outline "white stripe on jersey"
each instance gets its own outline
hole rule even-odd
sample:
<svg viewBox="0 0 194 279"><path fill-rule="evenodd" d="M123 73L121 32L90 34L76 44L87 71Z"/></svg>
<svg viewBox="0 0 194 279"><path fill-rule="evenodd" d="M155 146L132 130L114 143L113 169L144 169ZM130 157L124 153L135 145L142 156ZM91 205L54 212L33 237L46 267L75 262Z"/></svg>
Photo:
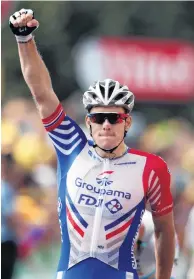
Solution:
<svg viewBox="0 0 194 279"><path fill-rule="evenodd" d="M67 125L71 124L71 121L69 120L64 120L66 121L62 121L60 125L62 124L63 125Z"/></svg>
<svg viewBox="0 0 194 279"><path fill-rule="evenodd" d="M152 196L149 196L149 200L153 199L156 194L160 189L160 185L159 184L155 191L150 195Z"/></svg>
<svg viewBox="0 0 194 279"><path fill-rule="evenodd" d="M79 135L79 133L74 134L70 139L63 139L57 136L52 134L52 133L49 132L48 134L53 138L60 142L64 144L68 144L67 145L73 142L73 140L77 138Z"/></svg>
<svg viewBox="0 0 194 279"><path fill-rule="evenodd" d="M62 271L58 272L57 271L57 275L56 279L62 279L63 275L64 272Z"/></svg>
<svg viewBox="0 0 194 279"><path fill-rule="evenodd" d="M148 183L148 187L150 187L151 181L155 172L152 170L150 174L149 180Z"/></svg>
<svg viewBox="0 0 194 279"><path fill-rule="evenodd" d="M160 198L161 197L161 193L153 200L155 201L150 201L150 203L152 206L155 205ZM160 200L159 203L160 205Z"/></svg>
<svg viewBox="0 0 194 279"><path fill-rule="evenodd" d="M130 272L126 272L126 279L134 279L134 274Z"/></svg>
<svg viewBox="0 0 194 279"><path fill-rule="evenodd" d="M57 132L61 134L67 134L65 135L72 133L75 129L74 125L73 127L69 128L71 129L65 130L64 130L57 128L52 131Z"/></svg>
<svg viewBox="0 0 194 279"><path fill-rule="evenodd" d="M160 201L161 195L161 187L160 183L158 186L159 179L160 178L156 177L153 182L153 177L155 174L156 173L152 170L150 174L149 181L149 186L148 184L149 189L148 196L151 207L157 204L157 203L159 204L162 202Z"/></svg>
<svg viewBox="0 0 194 279"><path fill-rule="evenodd" d="M149 188L149 190L150 192L153 191L153 190L156 187L159 180L159 178L157 176L152 186L148 186L152 188ZM154 190L155 191L155 190Z"/></svg>
<svg viewBox="0 0 194 279"><path fill-rule="evenodd" d="M54 146L65 155L70 155L79 144L82 140L83 139L79 139L70 149L66 150L62 148L53 141Z"/></svg>

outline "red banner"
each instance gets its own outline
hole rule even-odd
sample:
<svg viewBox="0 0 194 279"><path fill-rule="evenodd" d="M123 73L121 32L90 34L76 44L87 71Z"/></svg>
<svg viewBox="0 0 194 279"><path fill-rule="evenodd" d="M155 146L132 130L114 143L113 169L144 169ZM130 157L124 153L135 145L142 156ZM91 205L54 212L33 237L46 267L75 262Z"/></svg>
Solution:
<svg viewBox="0 0 194 279"><path fill-rule="evenodd" d="M141 38L128 38L124 39L118 38L102 38L99 40L95 39L89 40L77 46L75 58L77 79L81 86L86 89L90 83L98 79L110 78L115 79L124 84L128 85L129 89L133 92L138 100L182 101L181 100L187 101L194 98L194 47L192 44L182 41Z"/></svg>
<svg viewBox="0 0 194 279"><path fill-rule="evenodd" d="M130 90L134 92L138 99L159 99L163 100L186 99L194 97L194 49L192 45L183 42L163 40L139 39L117 39L105 38L100 41L101 48L103 52L105 72L110 77L128 85Z"/></svg>

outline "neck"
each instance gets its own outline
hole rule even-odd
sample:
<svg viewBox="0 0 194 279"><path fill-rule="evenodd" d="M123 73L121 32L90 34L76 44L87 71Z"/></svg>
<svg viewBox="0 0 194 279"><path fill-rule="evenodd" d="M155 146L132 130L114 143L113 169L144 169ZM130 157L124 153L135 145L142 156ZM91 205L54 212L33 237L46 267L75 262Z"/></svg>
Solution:
<svg viewBox="0 0 194 279"><path fill-rule="evenodd" d="M111 159L119 157L123 155L126 151L127 147L124 142L124 140L112 153L106 152L102 150L98 147L95 148L96 151L99 156L103 158L107 158Z"/></svg>

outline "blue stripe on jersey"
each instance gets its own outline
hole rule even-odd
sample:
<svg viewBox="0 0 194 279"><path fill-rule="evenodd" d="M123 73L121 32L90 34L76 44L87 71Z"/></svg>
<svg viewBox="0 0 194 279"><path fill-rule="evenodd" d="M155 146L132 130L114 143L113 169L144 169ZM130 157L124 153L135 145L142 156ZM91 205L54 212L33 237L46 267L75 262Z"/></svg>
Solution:
<svg viewBox="0 0 194 279"><path fill-rule="evenodd" d="M59 168L58 175L59 175L58 179L61 179L59 183L60 183L59 186L58 197L60 197L62 205L61 210L59 217L60 223L60 227L62 235L61 251L60 255L60 259L58 265L58 270L65 270L68 268L70 249L70 244L69 235L67 227L67 222L66 205L66 201L65 197L66 193L66 176L63 178L61 178L61 175L60 170Z"/></svg>
<svg viewBox="0 0 194 279"><path fill-rule="evenodd" d="M72 127L75 127L70 121L69 124L65 125L62 123L66 121L62 121L60 125L52 131L56 131L56 133L60 133L60 130L67 130L67 131L71 130Z"/></svg>
<svg viewBox="0 0 194 279"><path fill-rule="evenodd" d="M48 133L54 143L56 148L59 146L58 150L63 149L64 149L64 153L67 153L72 147L74 150L74 145L75 147L77 143L82 141L82 138L80 134L80 131L82 131L79 126L75 125L68 120L64 121L62 121L60 125L52 131ZM62 124L65 123L71 123L67 125Z"/></svg>
<svg viewBox="0 0 194 279"><path fill-rule="evenodd" d="M133 251L133 247L135 243L136 234L137 234L145 209L145 199L143 198L136 208L137 208L133 221L127 234L125 240L122 244L119 250L119 261L118 268L124 270L122 269L129 271L129 272L133 272L136 267L136 262ZM129 263L131 263L131 269L129 269Z"/></svg>
<svg viewBox="0 0 194 279"><path fill-rule="evenodd" d="M93 258L88 258L78 263L69 269L63 272L62 277L60 278L60 275L58 278L62 279L113 279L126 279L127 277L126 272L124 271L118 270L108 265L97 259ZM135 270L134 273L133 279L139 279L138 275L137 274Z"/></svg>
<svg viewBox="0 0 194 279"><path fill-rule="evenodd" d="M88 223L84 220L74 205L69 194L67 190L66 191L66 195L69 202L70 206L72 210L76 215L77 218L84 227L86 228L88 227Z"/></svg>
<svg viewBox="0 0 194 279"><path fill-rule="evenodd" d="M59 126L58 126L53 130L49 132L49 134L50 136L55 135L53 136L58 137L62 139L69 139L76 133L78 133L80 138L83 139L85 139L87 142L85 135L81 129L73 120L66 116L65 116L63 121L61 122ZM63 124L66 123L68 124Z"/></svg>
<svg viewBox="0 0 194 279"><path fill-rule="evenodd" d="M63 121L53 130L48 133L49 136L52 141L56 151L58 159L58 168L60 168L61 177L64 177L68 171L74 161L78 155L82 150L86 144L87 143L87 139L85 135L81 129L70 117L66 116L65 116ZM59 183L60 185L60 181L58 181Z"/></svg>
<svg viewBox="0 0 194 279"><path fill-rule="evenodd" d="M71 143L76 139L79 139L79 133L75 131L75 132L68 135L64 135L62 139L59 134L55 133L49 133L50 137L54 140L58 141L60 143L64 143L62 144L67 145Z"/></svg>
<svg viewBox="0 0 194 279"><path fill-rule="evenodd" d="M56 136L49 133L49 134L51 138L55 144L56 148L59 147L62 149L64 149L64 153L67 152L77 144L77 142L81 142L82 140L79 135L77 131L76 133L72 134L71 135L69 138L70 139L66 139L63 135L63 137L60 136L56 137Z"/></svg>
<svg viewBox="0 0 194 279"><path fill-rule="evenodd" d="M66 129L66 127L62 129L61 127L59 128L55 128L53 131L49 132L49 135L55 135L56 137L60 137L65 139L69 139L77 132L74 126L72 126L68 129Z"/></svg>
<svg viewBox="0 0 194 279"><path fill-rule="evenodd" d="M125 214L124 215L113 222L105 226L105 231L109 230L109 229L114 227L129 217L137 208L138 207L134 207L134 208Z"/></svg>

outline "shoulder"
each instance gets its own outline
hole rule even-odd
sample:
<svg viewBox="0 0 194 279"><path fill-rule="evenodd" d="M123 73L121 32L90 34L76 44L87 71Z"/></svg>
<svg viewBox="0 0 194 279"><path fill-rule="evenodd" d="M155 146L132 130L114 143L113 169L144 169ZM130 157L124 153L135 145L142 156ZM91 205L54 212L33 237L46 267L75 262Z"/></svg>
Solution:
<svg viewBox="0 0 194 279"><path fill-rule="evenodd" d="M130 149L129 152L129 154L133 154L138 156L145 157L146 159L146 166L154 170L164 169L169 171L167 165L167 164L164 160L164 159L157 155L147 152L139 150L134 149Z"/></svg>

